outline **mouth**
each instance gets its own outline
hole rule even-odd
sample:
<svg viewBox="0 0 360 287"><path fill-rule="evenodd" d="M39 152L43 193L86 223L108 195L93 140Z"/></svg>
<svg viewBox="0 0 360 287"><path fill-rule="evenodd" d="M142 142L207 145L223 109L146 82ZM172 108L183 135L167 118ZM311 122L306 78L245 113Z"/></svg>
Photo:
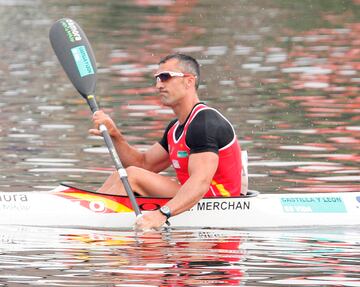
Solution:
<svg viewBox="0 0 360 287"><path fill-rule="evenodd" d="M168 95L167 91L161 90L158 95L161 102L164 104L168 101Z"/></svg>

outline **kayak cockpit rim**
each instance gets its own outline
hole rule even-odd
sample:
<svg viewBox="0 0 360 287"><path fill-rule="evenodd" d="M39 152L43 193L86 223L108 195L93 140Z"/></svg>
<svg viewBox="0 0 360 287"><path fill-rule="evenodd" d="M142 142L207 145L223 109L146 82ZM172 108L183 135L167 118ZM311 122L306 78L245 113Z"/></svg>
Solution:
<svg viewBox="0 0 360 287"><path fill-rule="evenodd" d="M85 189L86 188L81 188L65 183L60 183L60 187L61 186L74 189L80 191L88 193L95 194L103 196L113 196L123 198L127 197L127 195L122 195L110 194L102 193L97 191ZM241 198L243 199L255 197L259 195L261 193L258 191L252 190L248 190L246 195L235 196L227 197L205 197L202 199L224 199ZM148 198L165 199L169 199L171 198L165 197L148 197L137 195L136 194L136 198Z"/></svg>

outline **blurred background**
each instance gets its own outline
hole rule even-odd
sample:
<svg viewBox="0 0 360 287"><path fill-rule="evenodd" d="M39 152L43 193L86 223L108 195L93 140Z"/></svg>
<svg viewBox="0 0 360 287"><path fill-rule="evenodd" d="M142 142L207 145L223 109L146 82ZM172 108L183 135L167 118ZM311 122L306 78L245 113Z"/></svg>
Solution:
<svg viewBox="0 0 360 287"><path fill-rule="evenodd" d="M91 114L87 105L70 84L51 49L48 37L49 28L58 18L68 17L77 21L83 28L92 44L98 63L97 97L101 107L111 114L130 142L142 150L161 138L164 128L174 116L171 111L161 106L154 87L153 73L160 58L174 52L188 53L198 59L202 68L200 96L203 101L219 110L233 123L241 145L249 154L250 188L265 192L305 192L360 191L360 0L270 0L266 1L248 0L121 0L79 0L0 0L0 191L49 189L63 182L94 188L99 187L112 170L112 162L101 139L88 136L88 130L91 126Z"/></svg>

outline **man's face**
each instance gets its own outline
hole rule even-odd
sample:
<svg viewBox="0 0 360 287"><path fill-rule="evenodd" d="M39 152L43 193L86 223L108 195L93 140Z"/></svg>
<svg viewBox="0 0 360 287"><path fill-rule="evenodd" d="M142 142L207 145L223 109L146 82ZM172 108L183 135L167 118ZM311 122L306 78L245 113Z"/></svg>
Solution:
<svg viewBox="0 0 360 287"><path fill-rule="evenodd" d="M168 74L163 77L159 76L156 82L156 88L158 89L161 100L164 105L171 107L177 104L182 98L186 96L187 93L186 76L171 76ZM178 63L178 59L171 59L166 62L160 65L158 69L155 74L159 74L169 72L185 73L181 69Z"/></svg>

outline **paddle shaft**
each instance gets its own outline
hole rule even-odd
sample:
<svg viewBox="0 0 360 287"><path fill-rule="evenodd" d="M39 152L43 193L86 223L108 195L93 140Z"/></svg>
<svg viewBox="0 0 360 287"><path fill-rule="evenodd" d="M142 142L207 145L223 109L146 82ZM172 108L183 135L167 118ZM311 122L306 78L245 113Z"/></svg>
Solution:
<svg viewBox="0 0 360 287"><path fill-rule="evenodd" d="M52 26L49 33L50 41L56 55L70 80L78 91L87 102L93 113L99 110L95 97L96 75L96 63L95 56L88 39L78 23L71 19L67 18L63 18L55 22ZM136 215L141 213L128 180L126 171L121 162L108 131L104 125L100 125L100 129L106 144L129 199Z"/></svg>
<svg viewBox="0 0 360 287"><path fill-rule="evenodd" d="M134 194L128 181L127 173L120 160L108 131L105 125L101 124L99 127L110 154L112 158L116 168L124 187L129 198L132 204L136 216L140 215L141 213ZM88 95L86 99L91 110L94 113L99 110L96 100L94 95ZM170 221L169 223L168 218L165 222L167 226L170 226Z"/></svg>
<svg viewBox="0 0 360 287"><path fill-rule="evenodd" d="M142 213L141 212L138 205L134 194L129 183L127 173L120 160L108 131L105 125L101 124L99 127L107 147L115 165L115 167L118 173L127 194L130 200L134 210L136 216ZM99 110L95 97L93 95L89 95L86 99L92 112L94 113Z"/></svg>
<svg viewBox="0 0 360 287"><path fill-rule="evenodd" d="M89 41L81 27L73 20L68 18L63 18L54 23L51 28L49 34L50 41L55 53L68 77L80 94L85 98L93 113L99 110L95 97L96 77L96 60ZM128 181L127 173L120 160L107 129L103 124L99 127L119 175L136 215L142 214L136 201L135 196Z"/></svg>

